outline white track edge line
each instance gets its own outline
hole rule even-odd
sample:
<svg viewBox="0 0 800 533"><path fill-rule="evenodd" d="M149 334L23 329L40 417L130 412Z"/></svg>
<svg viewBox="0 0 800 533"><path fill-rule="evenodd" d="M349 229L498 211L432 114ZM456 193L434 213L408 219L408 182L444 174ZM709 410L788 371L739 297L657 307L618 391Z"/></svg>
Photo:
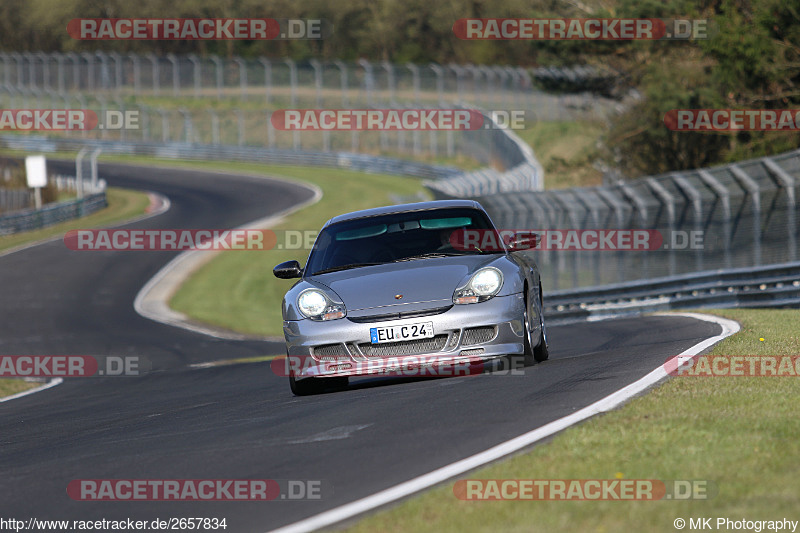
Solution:
<svg viewBox="0 0 800 533"><path fill-rule="evenodd" d="M256 337L222 330L192 322L185 315L170 308L167 302L185 280L200 267L216 255L219 251L192 250L181 253L160 269L140 290L134 300L134 309L141 316L154 321L220 339L233 340L248 340ZM276 224L289 215L301 209L316 203L321 199L323 194L321 188L311 183L290 181L270 176L263 176L264 179L299 186L312 191L314 196L277 213L244 224L233 229L266 229ZM244 174L243 177L254 178L259 176ZM283 339L263 338L260 340L281 340Z"/></svg>
<svg viewBox="0 0 800 533"><path fill-rule="evenodd" d="M38 387L17 393L6 397L0 398L0 403L6 402L15 399L19 398L57 386L63 382L63 378L55 378L44 384Z"/></svg>
<svg viewBox="0 0 800 533"><path fill-rule="evenodd" d="M572 414L552 422L474 455L358 500L274 530L270 533L295 533L308 532L333 525L430 487L513 453L595 415L615 408L668 376L666 371L662 365L633 383ZM723 330L720 334L701 341L678 355L683 356L696 355L725 338L739 331L740 325L735 321L715 316L695 313L660 313L659 316L682 316L719 324Z"/></svg>

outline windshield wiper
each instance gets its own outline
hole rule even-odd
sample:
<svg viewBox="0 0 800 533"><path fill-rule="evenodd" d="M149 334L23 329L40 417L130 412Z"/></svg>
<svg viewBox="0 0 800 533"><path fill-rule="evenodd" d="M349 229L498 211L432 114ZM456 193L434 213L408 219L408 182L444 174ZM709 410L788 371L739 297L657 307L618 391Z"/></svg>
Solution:
<svg viewBox="0 0 800 533"><path fill-rule="evenodd" d="M394 260L393 262L401 262L415 260L419 259L434 258L449 257L465 255L470 255L472 254L467 254L455 252L429 252L431 253L426 253L407 257Z"/></svg>
<svg viewBox="0 0 800 533"><path fill-rule="evenodd" d="M355 264L350 264L333 267L321 270L313 273L312 275L316 275L334 272L350 269L362 267L379 265L385 263L353 263Z"/></svg>

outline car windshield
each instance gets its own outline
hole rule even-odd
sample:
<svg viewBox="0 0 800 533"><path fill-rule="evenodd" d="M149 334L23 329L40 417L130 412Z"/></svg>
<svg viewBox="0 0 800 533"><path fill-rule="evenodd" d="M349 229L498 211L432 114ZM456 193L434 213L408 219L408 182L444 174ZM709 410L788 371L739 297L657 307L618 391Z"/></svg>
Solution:
<svg viewBox="0 0 800 533"><path fill-rule="evenodd" d="M449 208L369 217L332 224L321 231L310 254L306 271L313 275L387 263L469 254L498 253L497 249L484 250L477 246L464 246L464 235L473 232L495 231L491 223L482 211L469 208Z"/></svg>

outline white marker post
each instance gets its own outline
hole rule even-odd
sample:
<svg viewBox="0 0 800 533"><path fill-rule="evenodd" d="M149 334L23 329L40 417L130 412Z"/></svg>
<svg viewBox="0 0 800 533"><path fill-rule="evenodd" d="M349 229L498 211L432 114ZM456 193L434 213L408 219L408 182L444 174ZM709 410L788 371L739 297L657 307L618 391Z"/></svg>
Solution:
<svg viewBox="0 0 800 533"><path fill-rule="evenodd" d="M35 207L38 211L42 206L41 188L47 186L46 160L44 155L35 155L33 156L27 156L25 160L26 173L27 183L28 187L34 188L35 200Z"/></svg>

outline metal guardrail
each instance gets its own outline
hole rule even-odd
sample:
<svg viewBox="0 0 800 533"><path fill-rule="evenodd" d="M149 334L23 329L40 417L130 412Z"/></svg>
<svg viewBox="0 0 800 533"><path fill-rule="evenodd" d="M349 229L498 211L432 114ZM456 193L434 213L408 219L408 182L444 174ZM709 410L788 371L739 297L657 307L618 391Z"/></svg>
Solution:
<svg viewBox="0 0 800 533"><path fill-rule="evenodd" d="M656 278L717 269L731 269L797 261L800 212L800 149L787 153L710 168L679 172L619 182L609 186L491 194L476 197L490 213L498 226L505 229L560 230L656 230L665 240L665 246L646 251L594 251L558 249L533 253L542 270L545 286L552 290ZM699 235L699 246L686 245L685 240L692 235ZM678 236L685 241L682 247Z"/></svg>
<svg viewBox="0 0 800 533"><path fill-rule="evenodd" d="M82 198L45 206L40 210L32 209L20 211L0 217L0 235L5 235L42 228L76 218L88 215L107 206L107 199L104 191L86 196Z"/></svg>
<svg viewBox="0 0 800 533"><path fill-rule="evenodd" d="M438 178L455 176L463 172L457 168L348 152L315 152L221 145L193 145L181 143L153 143L92 140L35 136L0 135L0 145L12 149L51 153L59 151L75 151L86 147L101 148L104 153L153 156L162 158L177 159L250 161L281 165L299 165L342 168L369 172L426 178Z"/></svg>
<svg viewBox="0 0 800 533"><path fill-rule="evenodd" d="M742 268L718 271L707 271L668 277L634 281L625 283L571 290L553 291L545 294L545 313L549 323L557 324L624 316L634 316L646 313L698 307L732 308L739 307L800 307L800 261L754 268Z"/></svg>

